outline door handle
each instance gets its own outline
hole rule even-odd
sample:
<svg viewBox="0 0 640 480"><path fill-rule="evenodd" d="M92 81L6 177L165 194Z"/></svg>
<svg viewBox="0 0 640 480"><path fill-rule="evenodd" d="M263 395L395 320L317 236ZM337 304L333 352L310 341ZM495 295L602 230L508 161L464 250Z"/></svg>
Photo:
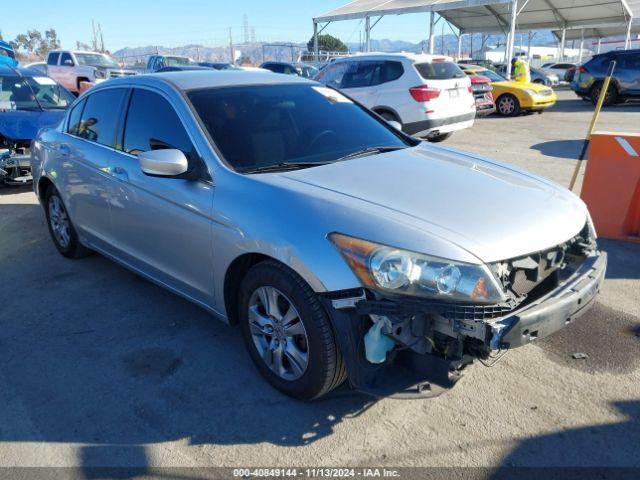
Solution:
<svg viewBox="0 0 640 480"><path fill-rule="evenodd" d="M118 178L122 180L128 180L128 173L123 167L117 166L112 169L112 171L113 175Z"/></svg>
<svg viewBox="0 0 640 480"><path fill-rule="evenodd" d="M59 145L58 150L59 153L64 156L68 156L70 153L70 149L69 145L63 143Z"/></svg>

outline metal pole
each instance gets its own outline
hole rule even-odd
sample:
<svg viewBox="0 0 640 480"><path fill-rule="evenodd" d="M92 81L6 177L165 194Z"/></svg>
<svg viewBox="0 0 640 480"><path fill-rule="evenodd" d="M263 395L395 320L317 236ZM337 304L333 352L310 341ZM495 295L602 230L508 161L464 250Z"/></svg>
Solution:
<svg viewBox="0 0 640 480"><path fill-rule="evenodd" d="M513 56L514 45L515 39L515 30L517 18L517 0L513 0L511 4L510 27L506 49L506 56L505 60L506 64L506 73L507 79L511 79L511 60Z"/></svg>
<svg viewBox="0 0 640 480"><path fill-rule="evenodd" d="M528 33L527 57L530 63L531 61L531 47L532 37L532 33L530 30Z"/></svg>
<svg viewBox="0 0 640 480"><path fill-rule="evenodd" d="M611 60L608 71L600 91L597 104L592 117L586 137L569 185L569 190L572 191L574 187L584 159L586 155L589 145L591 136L595 127L600 111L603 105L613 72L615 70L616 62Z"/></svg>
<svg viewBox="0 0 640 480"><path fill-rule="evenodd" d="M235 64L234 54L234 50L232 36L232 30L233 29L229 28L229 38L230 58L230 62L232 65Z"/></svg>
<svg viewBox="0 0 640 480"><path fill-rule="evenodd" d="M318 25L314 20L313 25L313 32L314 30L313 37L314 61L318 62L319 60L319 54L318 33Z"/></svg>
<svg viewBox="0 0 640 480"><path fill-rule="evenodd" d="M458 40L458 49L457 58L458 60L461 59L462 55L462 38L463 34L461 30L459 33Z"/></svg>
<svg viewBox="0 0 640 480"><path fill-rule="evenodd" d="M579 47L578 63L582 63L583 52L584 34L584 29L581 29L581 37Z"/></svg>
<svg viewBox="0 0 640 480"><path fill-rule="evenodd" d="M601 49L601 38L598 38L597 47L597 54L599 54Z"/></svg>
<svg viewBox="0 0 640 480"><path fill-rule="evenodd" d="M368 16L366 17L365 18L365 38L366 52L370 52L370 17Z"/></svg>
<svg viewBox="0 0 640 480"><path fill-rule="evenodd" d="M429 41L429 54L434 54L435 52L435 34L434 30L435 26L435 12L431 10L430 14L430 18Z"/></svg>
<svg viewBox="0 0 640 480"><path fill-rule="evenodd" d="M631 29L632 19L631 16L628 20L626 36L625 43L625 50L626 50L630 49L631 37L630 39Z"/></svg>
<svg viewBox="0 0 640 480"><path fill-rule="evenodd" d="M563 61L564 59L565 42L566 36L566 28L563 27L561 31L560 51L559 56L559 61Z"/></svg>

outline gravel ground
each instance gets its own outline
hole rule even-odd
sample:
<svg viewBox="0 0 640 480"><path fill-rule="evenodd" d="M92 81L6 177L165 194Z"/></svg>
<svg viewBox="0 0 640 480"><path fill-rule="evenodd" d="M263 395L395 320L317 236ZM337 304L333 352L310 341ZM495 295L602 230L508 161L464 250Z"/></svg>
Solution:
<svg viewBox="0 0 640 480"><path fill-rule="evenodd" d="M552 337L511 352L492 368L474 364L454 389L433 400L373 400L344 390L316 403L298 403L274 391L258 375L245 352L238 331L215 320L200 309L96 255L80 261L70 261L58 255L48 237L42 211L29 189L1 188L0 193L0 268L3 291L0 319L0 466L287 466L607 466L640 467L640 245L601 241L611 260L608 276L597 304L584 318ZM571 92L560 92L560 101L551 111L512 119L490 118L478 120L472 129L454 135L446 144L521 166L567 185L590 117L590 105L574 98ZM627 130L640 128L638 105L622 105L606 110L598 123L602 130ZM578 361L570 356L575 352L585 352L589 357Z"/></svg>

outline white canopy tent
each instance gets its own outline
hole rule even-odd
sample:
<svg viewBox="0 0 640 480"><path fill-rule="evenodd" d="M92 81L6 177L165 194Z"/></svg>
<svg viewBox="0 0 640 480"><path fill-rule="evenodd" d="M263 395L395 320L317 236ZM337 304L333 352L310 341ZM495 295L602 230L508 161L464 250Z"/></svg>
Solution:
<svg viewBox="0 0 640 480"><path fill-rule="evenodd" d="M565 40L581 40L581 45L585 39L597 39L599 44L601 39L605 38L625 36L625 48L630 48L630 38L631 34L640 34L640 0L627 0L627 5L631 12L631 18L627 24L614 23L610 24L603 23L599 25L585 28L574 28L566 30L565 35ZM553 33L558 39L562 38L562 30L554 30Z"/></svg>
<svg viewBox="0 0 640 480"><path fill-rule="evenodd" d="M314 33L314 52L317 59L318 51L318 34L330 23L336 21L359 19L365 19L365 49L370 52L370 31L383 16L425 12L430 12L429 52L434 53L435 37L434 27L436 13L458 29L461 34L483 32L504 32L507 36L507 58L512 58L516 26L522 31L545 29L559 29L566 33L566 29L606 25L629 25L633 14L625 0L355 0L350 3L319 16L313 19ZM510 62L507 62L507 73L510 77ZM561 50L565 41L561 38ZM317 28L323 23L322 30ZM371 19L375 20L372 26Z"/></svg>

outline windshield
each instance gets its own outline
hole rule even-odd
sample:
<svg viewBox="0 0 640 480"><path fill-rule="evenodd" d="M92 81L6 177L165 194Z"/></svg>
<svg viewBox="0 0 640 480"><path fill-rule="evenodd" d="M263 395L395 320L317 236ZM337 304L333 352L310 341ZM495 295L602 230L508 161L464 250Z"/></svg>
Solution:
<svg viewBox="0 0 640 480"><path fill-rule="evenodd" d="M364 149L375 147L403 148L410 145L401 135L338 92L320 85L281 84L281 85L210 88L192 91L188 96L205 127L228 164L238 172L288 163L301 164L300 168L339 160L345 156Z"/></svg>
<svg viewBox="0 0 640 480"><path fill-rule="evenodd" d="M164 58L166 67L167 66L181 66L196 65L196 62L189 58L185 57L170 57L168 56Z"/></svg>
<svg viewBox="0 0 640 480"><path fill-rule="evenodd" d="M0 76L0 110L30 110L53 109L65 109L76 99L71 94L50 78L46 77L34 77Z"/></svg>
<svg viewBox="0 0 640 480"><path fill-rule="evenodd" d="M497 82L506 81L506 78L505 78L499 74L491 70L487 69L485 70L477 71L476 74L484 76L488 78L493 82Z"/></svg>
<svg viewBox="0 0 640 480"><path fill-rule="evenodd" d="M319 71L318 69L310 65L304 65L298 67L300 71L300 75L306 78L314 78L315 76Z"/></svg>
<svg viewBox="0 0 640 480"><path fill-rule="evenodd" d="M120 68L119 64L115 60L108 56L103 54L97 53L75 53L75 57L80 65L85 65L98 67L113 68Z"/></svg>

